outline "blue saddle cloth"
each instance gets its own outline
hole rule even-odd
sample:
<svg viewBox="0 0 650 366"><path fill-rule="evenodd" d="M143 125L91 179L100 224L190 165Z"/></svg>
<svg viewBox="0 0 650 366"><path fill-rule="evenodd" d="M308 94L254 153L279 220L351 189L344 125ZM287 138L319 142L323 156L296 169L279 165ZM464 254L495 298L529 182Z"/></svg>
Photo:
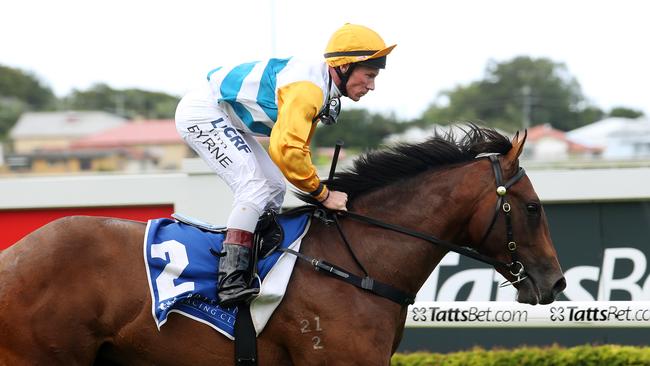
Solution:
<svg viewBox="0 0 650 366"><path fill-rule="evenodd" d="M165 218L149 220L144 241L144 255L152 299L152 313L159 329L166 321L169 313L176 312L211 326L230 338L234 339L234 325L237 311L237 307L223 308L217 305L216 295L217 291L217 280L218 258L210 253L210 249L221 253L224 234L205 231L193 226ZM309 213L296 216L279 216L278 220L284 231L284 238L281 247L286 248L297 240L304 232L309 220ZM277 251L257 263L258 274L262 282L282 253Z"/></svg>

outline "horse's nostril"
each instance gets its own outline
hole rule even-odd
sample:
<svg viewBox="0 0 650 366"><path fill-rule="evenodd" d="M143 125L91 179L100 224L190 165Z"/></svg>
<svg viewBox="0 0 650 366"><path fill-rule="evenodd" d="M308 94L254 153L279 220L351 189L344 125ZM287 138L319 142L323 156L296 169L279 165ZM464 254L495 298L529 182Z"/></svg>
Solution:
<svg viewBox="0 0 650 366"><path fill-rule="evenodd" d="M566 281L564 277L562 277L556 282L550 291L546 291L541 293L542 297L540 299L539 304L549 304L555 301L561 292L565 289L566 285Z"/></svg>
<svg viewBox="0 0 650 366"><path fill-rule="evenodd" d="M566 287L566 281L564 277L562 277L556 282L553 288L553 294L556 296L560 294Z"/></svg>

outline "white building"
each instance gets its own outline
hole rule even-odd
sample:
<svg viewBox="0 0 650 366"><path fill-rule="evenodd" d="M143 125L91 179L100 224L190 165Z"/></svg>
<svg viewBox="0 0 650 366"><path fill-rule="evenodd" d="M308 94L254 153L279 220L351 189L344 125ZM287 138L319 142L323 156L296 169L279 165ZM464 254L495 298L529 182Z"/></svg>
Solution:
<svg viewBox="0 0 650 366"><path fill-rule="evenodd" d="M567 137L571 140L581 144L594 147L600 145L604 149L602 155L604 159L641 159L650 157L650 120L646 118L629 119L627 118L606 118L606 119L590 124L568 132Z"/></svg>

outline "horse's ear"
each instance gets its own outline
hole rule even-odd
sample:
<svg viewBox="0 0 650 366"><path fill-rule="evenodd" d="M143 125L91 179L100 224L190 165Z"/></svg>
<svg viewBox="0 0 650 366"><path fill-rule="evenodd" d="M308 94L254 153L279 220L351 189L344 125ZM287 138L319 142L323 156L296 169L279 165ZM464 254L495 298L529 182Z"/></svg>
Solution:
<svg viewBox="0 0 650 366"><path fill-rule="evenodd" d="M511 162L515 162L519 157L523 151L524 146L527 136L527 130L524 130L523 138L519 136L519 131L517 131L511 142L512 146L510 150L506 155L506 159Z"/></svg>

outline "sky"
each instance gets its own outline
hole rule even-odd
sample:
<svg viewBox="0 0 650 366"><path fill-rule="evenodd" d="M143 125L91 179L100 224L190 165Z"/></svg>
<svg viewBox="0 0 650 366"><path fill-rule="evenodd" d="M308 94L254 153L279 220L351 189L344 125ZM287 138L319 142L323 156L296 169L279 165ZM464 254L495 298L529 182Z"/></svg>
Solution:
<svg viewBox="0 0 650 366"><path fill-rule="evenodd" d="M650 116L650 2L639 0L550 0L538 1L516 0L459 0L437 1L331 0L318 2L306 0L241 0L219 1L118 0L106 1L80 0L0 0L0 64L32 72L60 97L75 89L83 90L96 83L105 83L116 89L137 88L181 96L204 82L206 73L218 65L287 56L320 57L331 34L346 22L362 24L375 29L388 44L398 44L376 81L376 89L357 103L344 99L343 107L362 107L375 112L392 113L403 119L417 118L442 91L483 79L488 61L505 62L519 56L544 57L566 65L570 74L576 78L589 102L605 110L620 106L641 110Z"/></svg>

